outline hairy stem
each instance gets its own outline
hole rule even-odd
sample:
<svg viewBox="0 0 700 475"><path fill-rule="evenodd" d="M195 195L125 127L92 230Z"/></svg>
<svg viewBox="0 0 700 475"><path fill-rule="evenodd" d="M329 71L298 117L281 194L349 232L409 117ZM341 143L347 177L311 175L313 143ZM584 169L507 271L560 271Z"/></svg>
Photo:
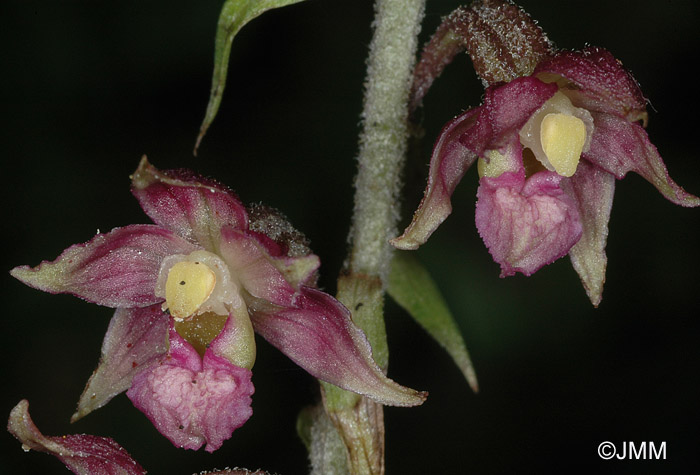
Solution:
<svg viewBox="0 0 700 475"><path fill-rule="evenodd" d="M348 260L349 271L385 278L389 269L391 250L388 240L396 235L396 228L399 216L399 195L401 188L400 177L407 149L408 127L408 101L417 46L417 39L423 14L425 0L377 0L373 39L370 46L360 141L354 212L350 238L351 250Z"/></svg>
<svg viewBox="0 0 700 475"><path fill-rule="evenodd" d="M355 323L363 329L371 343L375 360L385 371L388 364L388 352L383 314L384 282L389 273L392 251L388 241L396 235L399 212L400 177L406 154L408 135L408 101L417 47L417 39L424 11L425 0L377 0L375 6L374 34L370 46L365 91L353 217L349 238L350 250L343 273L338 283L338 299L352 311ZM382 407L353 393L349 393L329 384L323 384L324 405L348 450L347 456L349 472L355 474L384 474L384 433Z"/></svg>

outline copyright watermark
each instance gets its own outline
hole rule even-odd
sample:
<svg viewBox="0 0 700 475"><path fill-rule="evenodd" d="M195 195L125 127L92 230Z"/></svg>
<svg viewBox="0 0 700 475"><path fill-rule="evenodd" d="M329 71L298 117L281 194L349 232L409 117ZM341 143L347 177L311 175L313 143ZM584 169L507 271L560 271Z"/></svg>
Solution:
<svg viewBox="0 0 700 475"><path fill-rule="evenodd" d="M598 445L598 454L601 459L606 460L610 460L614 458L621 460L666 460L666 441L658 443L647 441L638 442L626 441L615 444L605 440Z"/></svg>

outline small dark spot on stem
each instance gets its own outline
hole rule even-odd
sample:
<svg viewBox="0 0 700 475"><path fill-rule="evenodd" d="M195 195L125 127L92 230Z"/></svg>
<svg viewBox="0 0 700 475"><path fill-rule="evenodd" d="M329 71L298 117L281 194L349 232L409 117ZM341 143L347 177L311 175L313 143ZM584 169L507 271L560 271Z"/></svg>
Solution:
<svg viewBox="0 0 700 475"><path fill-rule="evenodd" d="M360 309L364 304L361 302L356 305L354 310L356 311Z"/></svg>
<svg viewBox="0 0 700 475"><path fill-rule="evenodd" d="M185 285L186 282L184 281L180 281L179 285L180 284L181 285Z"/></svg>

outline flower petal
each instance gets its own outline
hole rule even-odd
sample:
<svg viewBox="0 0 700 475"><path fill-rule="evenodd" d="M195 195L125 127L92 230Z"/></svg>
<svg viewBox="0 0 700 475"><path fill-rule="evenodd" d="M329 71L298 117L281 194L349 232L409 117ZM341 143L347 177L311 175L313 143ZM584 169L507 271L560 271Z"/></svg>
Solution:
<svg viewBox="0 0 700 475"><path fill-rule="evenodd" d="M188 254L198 248L180 237L161 227L152 225L131 225L125 227L117 228L106 234L99 234L87 243L72 246L67 249L53 262L44 261L37 267L20 266L13 269L11 275L32 287L51 293L69 293L98 304L110 307L144 307L163 300L154 296L154 290L162 258L172 254Z"/></svg>
<svg viewBox="0 0 700 475"><path fill-rule="evenodd" d="M12 409L8 423L8 429L22 444L23 449L27 452L31 449L47 453L55 456L77 475L141 475L147 472L119 445L113 439L85 434L49 437L44 436L34 424L28 412L28 401L22 400Z"/></svg>
<svg viewBox="0 0 700 475"><path fill-rule="evenodd" d="M526 180L522 169L519 173L507 172L496 178L482 177L477 194L478 200L476 207L476 225L479 232L495 261L501 265L501 277L511 276L518 272L529 276L545 265L553 262L567 253L580 237L582 230L575 202L560 189L559 184L562 177L552 172L538 172Z"/></svg>
<svg viewBox="0 0 700 475"><path fill-rule="evenodd" d="M259 232L251 231L246 234L254 239L257 245L269 261L284 277L287 282L295 288L304 285L315 287L318 276L318 269L320 266L320 259L309 250L302 254L288 254L284 251L286 246L282 246L267 235Z"/></svg>
<svg viewBox="0 0 700 475"><path fill-rule="evenodd" d="M386 377L372 358L371 348L363 332L354 325L346 308L331 296L318 290L302 286L295 299L293 307L281 308L258 301L249 306L255 330L274 346L315 377L340 387L366 396L386 405L405 406L419 405L426 399L426 394L400 385Z"/></svg>
<svg viewBox="0 0 700 475"><path fill-rule="evenodd" d="M646 120L646 101L637 82L632 76L612 54L604 49L596 47L589 47L579 51L564 51L557 53L554 57L539 64L534 74L544 78L553 74L566 78L571 83L562 85L563 92L570 98L575 106L584 108L594 112L602 112L614 114L627 119L629 121Z"/></svg>
<svg viewBox="0 0 700 475"><path fill-rule="evenodd" d="M579 164L575 175L570 179L561 181L561 187L576 200L582 227L582 235L580 240L573 246L569 252L573 267L580 277L587 294L593 305L597 307L601 302L607 262L605 250L608 232L608 224L612 207L615 184L615 177L603 170L583 160Z"/></svg>
<svg viewBox="0 0 700 475"><path fill-rule="evenodd" d="M427 241L430 236L449 215L452 211L450 199L456 187L468 169L478 157L460 143L458 138L472 127L481 108L476 108L462 114L451 121L443 128L433 149L427 187L422 200L413 217L412 221L401 236L390 241L394 247L404 250L414 250Z"/></svg>
<svg viewBox="0 0 700 475"><path fill-rule="evenodd" d="M460 137L460 142L479 157L483 157L485 150L491 150L500 149L509 145L513 137L525 124L533 114L538 109L557 92L558 88L556 84L547 84L534 77L521 77L503 85L493 86L486 89L484 103L473 127Z"/></svg>
<svg viewBox="0 0 700 475"><path fill-rule="evenodd" d="M214 252L218 251L219 229L223 226L246 229L247 225L247 215L244 207L233 192L226 187L214 181L195 174L187 170L159 170L150 164L144 156L132 177L132 192L139 201L143 209L155 223L169 229L190 241L198 243L207 250Z"/></svg>
<svg viewBox="0 0 700 475"><path fill-rule="evenodd" d="M245 290L254 297L263 299L276 304L284 306L289 306L296 289L287 280L282 272L275 265L274 259L268 254L266 249L254 235L225 226L221 231L220 254L231 270L231 274L236 276Z"/></svg>
<svg viewBox="0 0 700 475"><path fill-rule="evenodd" d="M93 411L103 406L118 394L128 389L131 385L134 375L166 353L168 348L168 334L169 316L161 310L160 303L146 308L126 309L117 309L111 321L103 342L99 366L91 376L79 400L77 410L71 419L71 423L76 421Z"/></svg>
<svg viewBox="0 0 700 475"><path fill-rule="evenodd" d="M645 130L639 125L613 115L597 113L593 115L595 127L591 142L590 150L582 155L583 157L603 169L621 179L630 171L636 172L652 184L670 201L681 206L692 207L700 206L700 198L688 193L671 179L666 167L655 146L651 143Z"/></svg>
<svg viewBox="0 0 700 475"><path fill-rule="evenodd" d="M167 357L161 364L147 368L136 375L127 395L134 405L145 414L158 430L176 446L188 449L196 450L206 443L205 451L212 452L216 450L232 435L234 430L243 425L252 414L251 399L254 390L251 380L252 372L247 369L236 367L224 358L207 351L202 359L193 348L171 326L170 335L170 350Z"/></svg>

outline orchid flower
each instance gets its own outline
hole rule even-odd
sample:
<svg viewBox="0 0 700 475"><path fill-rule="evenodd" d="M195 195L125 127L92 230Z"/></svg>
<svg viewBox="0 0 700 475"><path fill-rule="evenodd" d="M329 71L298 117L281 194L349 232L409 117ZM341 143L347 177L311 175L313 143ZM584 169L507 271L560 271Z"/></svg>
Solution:
<svg viewBox="0 0 700 475"><path fill-rule="evenodd" d="M104 405L114 396L126 390L131 402L153 422L154 426L176 446L197 450L206 443L205 451L214 451L251 416L252 368L256 357L254 330L315 377L389 405L410 406L423 403L426 394L402 386L387 378L372 358L370 346L364 334L352 322L349 311L335 299L315 288L319 260L308 248L305 238L275 210L259 205L246 209L231 191L216 182L182 170L159 171L144 158L132 178L132 192L155 225L128 225L94 237L91 241L68 248L54 262L44 262L33 268L23 266L12 269L11 274L26 284L49 293L69 293L97 304L117 308L103 343L101 360L80 399L73 421Z"/></svg>
<svg viewBox="0 0 700 475"><path fill-rule="evenodd" d="M405 232L391 243L399 249L414 249L423 244L452 211L451 195L469 167L476 162L480 179L475 213L477 229L504 277L519 272L528 276L568 253L593 305L600 304L606 265L605 247L615 182L633 170L657 188L665 198L681 206L694 207L700 205L700 199L686 192L670 178L665 164L644 130L647 120L646 101L635 79L610 52L590 46L580 51L557 51L529 15L513 4L497 0L483 0L448 16L426 47L415 73L413 107L417 106L435 78L459 51L466 49L486 87L483 104L459 115L445 126L438 137L431 156L428 182L424 197Z"/></svg>

